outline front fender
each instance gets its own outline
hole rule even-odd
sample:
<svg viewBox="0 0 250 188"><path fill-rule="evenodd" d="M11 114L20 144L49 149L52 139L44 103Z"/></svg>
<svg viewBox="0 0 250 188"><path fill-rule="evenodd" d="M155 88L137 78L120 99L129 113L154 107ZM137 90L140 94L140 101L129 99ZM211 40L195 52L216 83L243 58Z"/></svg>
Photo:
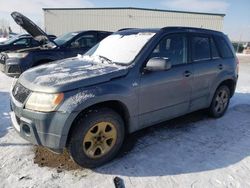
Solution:
<svg viewBox="0 0 250 188"><path fill-rule="evenodd" d="M67 141L67 137L70 129L76 117L84 110L90 107L99 103L111 101L116 101L122 103L126 107L130 117L129 120L129 126L133 126L137 123L135 119L138 106L137 103L138 101L135 93L131 91L131 89L124 87L120 85L112 84L106 84L108 85L98 87L94 87L86 89L78 89L77 92L75 90L70 92L65 93L65 100L58 110L70 114L63 128L63 135L60 145L65 146Z"/></svg>

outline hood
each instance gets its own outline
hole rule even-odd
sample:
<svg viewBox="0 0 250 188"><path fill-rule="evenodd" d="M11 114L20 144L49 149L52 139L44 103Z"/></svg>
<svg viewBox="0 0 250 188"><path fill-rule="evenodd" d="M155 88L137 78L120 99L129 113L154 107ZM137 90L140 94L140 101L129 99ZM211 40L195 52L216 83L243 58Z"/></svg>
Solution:
<svg viewBox="0 0 250 188"><path fill-rule="evenodd" d="M123 66L112 64L89 61L77 57L75 58L66 59L59 61L55 61L55 62L33 68L26 71L21 75L18 81L25 87L33 91L50 93L54 93L63 92L83 87L97 84L108 81L115 78L119 77L124 76L128 73L128 68Z"/></svg>
<svg viewBox="0 0 250 188"><path fill-rule="evenodd" d="M43 44L49 42L49 41L54 43L56 45L53 41L54 40L50 40L50 39L46 33L39 27L28 18L21 14L22 13L16 12L12 12L11 15L15 22L25 30L26 30L26 32L30 34L34 39Z"/></svg>

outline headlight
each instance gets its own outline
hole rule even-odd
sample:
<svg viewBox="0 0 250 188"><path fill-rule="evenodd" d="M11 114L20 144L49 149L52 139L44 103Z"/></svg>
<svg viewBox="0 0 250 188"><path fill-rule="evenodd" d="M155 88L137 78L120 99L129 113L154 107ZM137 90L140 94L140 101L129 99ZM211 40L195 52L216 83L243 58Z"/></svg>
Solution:
<svg viewBox="0 0 250 188"><path fill-rule="evenodd" d="M52 94L40 93L33 92L29 97L27 102L26 103L25 108L28 109L43 112L49 112L54 111L59 104L63 101L64 95L63 93L56 94Z"/></svg>
<svg viewBox="0 0 250 188"><path fill-rule="evenodd" d="M27 53L9 53L7 54L8 58L23 58L27 56L29 54Z"/></svg>

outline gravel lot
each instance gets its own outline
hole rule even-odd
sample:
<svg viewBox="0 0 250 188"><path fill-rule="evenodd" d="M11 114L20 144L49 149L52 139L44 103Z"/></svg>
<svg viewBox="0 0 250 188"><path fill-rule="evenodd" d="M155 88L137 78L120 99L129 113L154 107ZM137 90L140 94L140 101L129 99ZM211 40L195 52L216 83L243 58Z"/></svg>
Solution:
<svg viewBox="0 0 250 188"><path fill-rule="evenodd" d="M113 161L99 168L91 170L87 169L81 169L69 159L67 153L60 155L56 155L41 147L37 147L33 146L18 136L10 125L9 108L9 88L12 80L0 72L0 187L105 187L109 188L114 187L113 178L117 176L123 179L125 187L242 187L250 187L250 92L250 56L239 56L240 64L240 75L236 93L232 99L228 110L224 117L217 119L211 119L202 111L196 112L146 129L129 136L121 154Z"/></svg>

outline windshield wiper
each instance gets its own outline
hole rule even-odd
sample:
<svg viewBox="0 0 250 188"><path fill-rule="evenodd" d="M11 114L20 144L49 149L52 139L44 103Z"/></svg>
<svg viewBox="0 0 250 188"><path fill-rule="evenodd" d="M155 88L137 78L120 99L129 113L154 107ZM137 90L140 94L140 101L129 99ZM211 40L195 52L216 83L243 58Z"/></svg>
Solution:
<svg viewBox="0 0 250 188"><path fill-rule="evenodd" d="M111 64L115 63L114 62L108 58L104 56L100 55L98 55L98 57L106 61L107 61Z"/></svg>

